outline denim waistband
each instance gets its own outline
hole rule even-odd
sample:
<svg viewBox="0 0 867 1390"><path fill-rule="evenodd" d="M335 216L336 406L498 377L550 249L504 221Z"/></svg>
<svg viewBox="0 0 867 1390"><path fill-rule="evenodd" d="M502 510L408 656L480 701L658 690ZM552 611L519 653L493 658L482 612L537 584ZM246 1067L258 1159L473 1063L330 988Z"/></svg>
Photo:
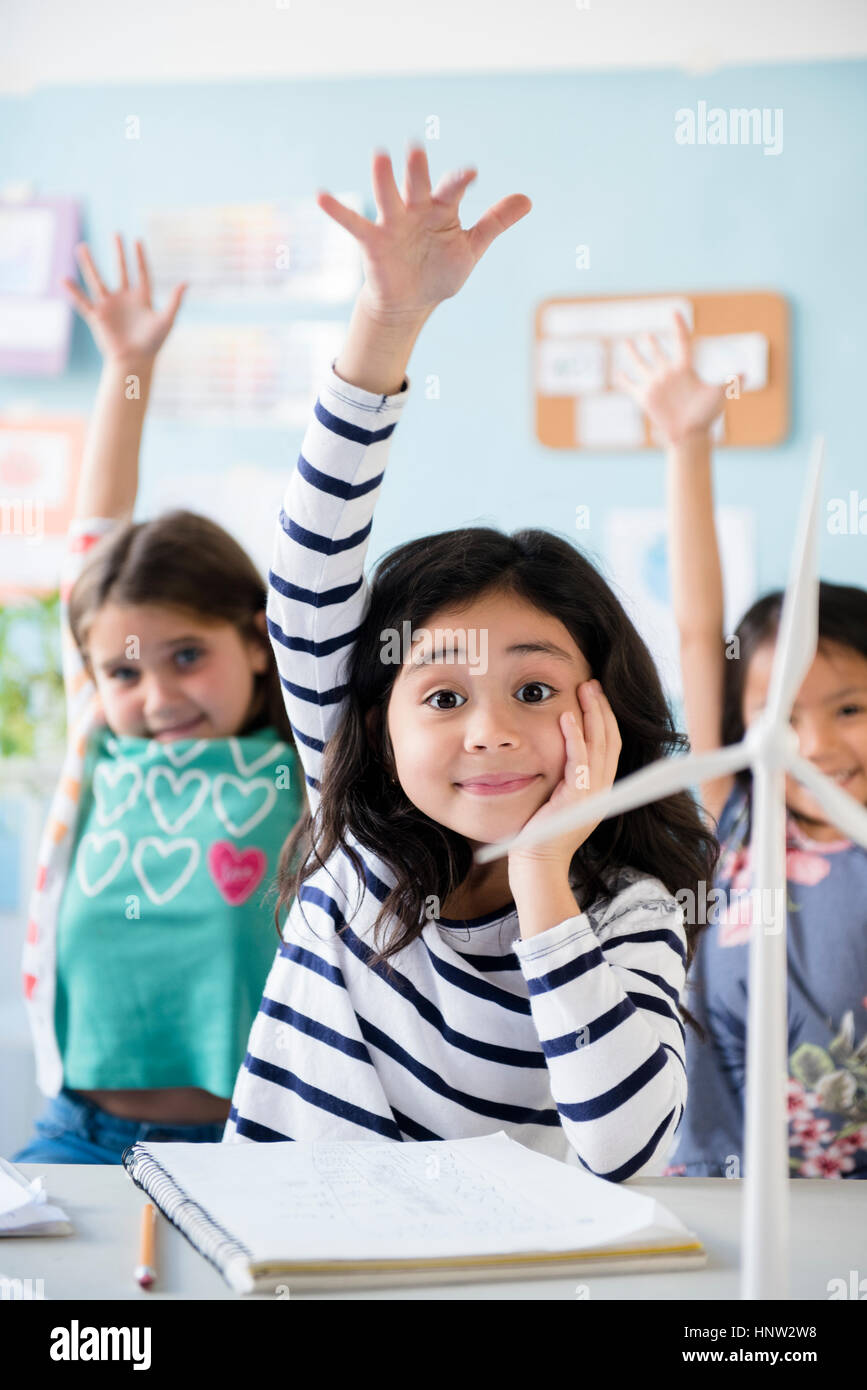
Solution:
<svg viewBox="0 0 867 1390"><path fill-rule="evenodd" d="M52 1102L53 1117L67 1123L70 1129L92 1142L110 1145L123 1144L127 1145L140 1141L221 1142L225 1126L225 1121L203 1124L183 1124L129 1119L111 1114L87 1098L64 1086Z"/></svg>

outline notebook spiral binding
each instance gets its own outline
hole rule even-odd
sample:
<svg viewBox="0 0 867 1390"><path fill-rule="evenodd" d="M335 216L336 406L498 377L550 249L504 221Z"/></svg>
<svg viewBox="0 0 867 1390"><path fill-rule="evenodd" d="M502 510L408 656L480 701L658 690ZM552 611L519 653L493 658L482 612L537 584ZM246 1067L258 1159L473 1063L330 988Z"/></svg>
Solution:
<svg viewBox="0 0 867 1390"><path fill-rule="evenodd" d="M122 1162L132 1181L148 1195L163 1214L217 1270L227 1283L235 1290L246 1292L250 1284L249 1267L253 1260L253 1252L224 1228L174 1180L160 1161L147 1151L146 1146L137 1143L123 1151ZM183 1211L187 1220L184 1225L177 1219Z"/></svg>

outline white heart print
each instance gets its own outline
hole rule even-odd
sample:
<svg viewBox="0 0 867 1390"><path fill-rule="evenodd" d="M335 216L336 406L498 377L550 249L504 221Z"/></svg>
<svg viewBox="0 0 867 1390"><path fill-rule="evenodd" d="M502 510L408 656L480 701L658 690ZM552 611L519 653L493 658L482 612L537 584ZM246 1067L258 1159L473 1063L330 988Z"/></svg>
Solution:
<svg viewBox="0 0 867 1390"><path fill-rule="evenodd" d="M95 770L93 787L98 819L101 825L109 825L118 820L136 804L142 785L142 775L140 769L134 764L120 758L116 763L104 762L99 763ZM109 812L105 806L102 782L112 790L116 790L118 783L125 777L132 777L132 785L123 800Z"/></svg>
<svg viewBox="0 0 867 1390"><path fill-rule="evenodd" d="M237 738L232 737L228 740L234 763L239 773L244 776L251 776L284 752L288 750L288 745L281 741L271 746L265 753L254 759L250 763L246 762L241 744Z"/></svg>
<svg viewBox="0 0 867 1390"><path fill-rule="evenodd" d="M172 900L186 885L197 867L201 853L199 845L194 839L186 838L174 841L164 841L154 836L148 836L139 840L132 855L132 866L149 899L156 905L162 905ZM189 851L189 858L174 882L164 892L158 892L148 879L144 869L143 858L148 849L155 849L164 860L172 854L185 850Z"/></svg>
<svg viewBox="0 0 867 1390"><path fill-rule="evenodd" d="M161 745L162 750L171 762L177 767L181 767L197 758L208 746L209 741L201 738L194 743L183 753L179 753L170 741ZM177 740L182 743L185 740Z"/></svg>
<svg viewBox="0 0 867 1390"><path fill-rule="evenodd" d="M178 833L199 810L207 797L210 785L209 778L200 770L190 769L186 773L177 774L166 768L154 767L149 770L145 784L146 793L154 817L162 829L170 834ZM169 782L172 796L180 797L191 782L200 784L190 805L176 817L175 821L170 821L158 799L157 782L162 777Z"/></svg>
<svg viewBox="0 0 867 1390"><path fill-rule="evenodd" d="M115 878L127 856L128 850L128 840L122 831L116 829L103 832L90 832L81 838L76 857L76 875L82 891L89 897L96 897ZM118 845L118 851L112 863L104 873L92 882L88 879L84 860L90 848L99 854L110 842Z"/></svg>
<svg viewBox="0 0 867 1390"><path fill-rule="evenodd" d="M213 798L215 811L224 827L236 837L241 837L262 821L272 808L277 796L276 788L272 782L265 778L254 779L247 783L231 774L220 774L213 781ZM265 791L264 803L245 820L239 823L234 821L229 815L222 800L223 788L230 783L245 798L258 791Z"/></svg>

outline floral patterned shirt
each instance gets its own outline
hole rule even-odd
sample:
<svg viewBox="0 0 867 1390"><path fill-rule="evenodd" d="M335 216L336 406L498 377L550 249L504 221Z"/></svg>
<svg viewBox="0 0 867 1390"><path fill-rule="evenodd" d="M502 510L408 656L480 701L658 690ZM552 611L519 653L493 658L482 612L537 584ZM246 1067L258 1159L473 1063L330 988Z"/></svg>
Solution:
<svg viewBox="0 0 867 1390"><path fill-rule="evenodd" d="M787 823L788 1095L790 1175L794 1177L867 1178L867 850L847 840L809 841L789 816ZM705 1029L708 1041L702 1043L692 1027L687 1029L688 1100L685 1114L665 1173L692 1176L742 1176L750 907L750 845L746 842L748 803L745 792L736 785L718 823L722 851L714 892L707 897L705 929L688 976L684 1002Z"/></svg>

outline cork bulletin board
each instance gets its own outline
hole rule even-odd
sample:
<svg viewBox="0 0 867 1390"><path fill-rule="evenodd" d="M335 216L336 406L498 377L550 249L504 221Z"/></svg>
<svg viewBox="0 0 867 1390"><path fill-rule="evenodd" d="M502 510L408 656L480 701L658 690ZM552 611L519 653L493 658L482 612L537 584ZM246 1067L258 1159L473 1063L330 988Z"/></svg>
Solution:
<svg viewBox="0 0 867 1390"><path fill-rule="evenodd" d="M631 376L628 358L623 355L623 341L648 330L658 338L665 352L671 352L674 340L672 312L679 309L693 333L695 368L705 380L726 382L741 374L744 379L739 398L726 399L724 414L716 421L712 435L719 446L776 445L786 438L789 427L789 309L783 297L773 292L708 293L674 292L663 294L549 298L538 306L535 318L534 371L536 435L549 448L572 450L628 450L661 447L645 416L628 395L613 388L613 375L618 369Z"/></svg>

